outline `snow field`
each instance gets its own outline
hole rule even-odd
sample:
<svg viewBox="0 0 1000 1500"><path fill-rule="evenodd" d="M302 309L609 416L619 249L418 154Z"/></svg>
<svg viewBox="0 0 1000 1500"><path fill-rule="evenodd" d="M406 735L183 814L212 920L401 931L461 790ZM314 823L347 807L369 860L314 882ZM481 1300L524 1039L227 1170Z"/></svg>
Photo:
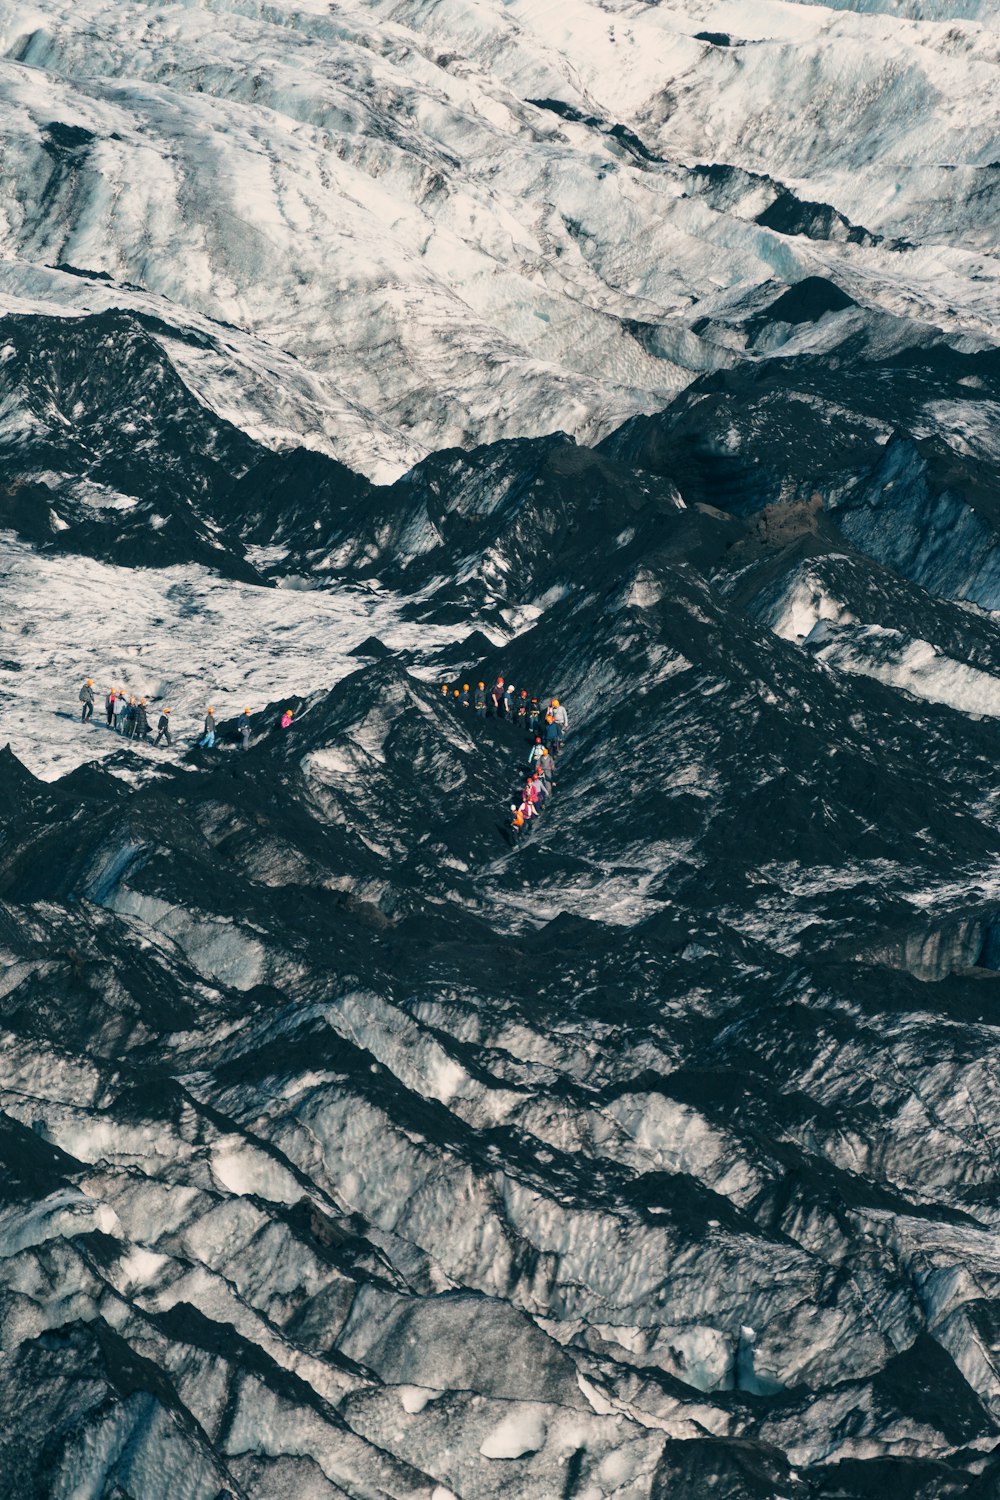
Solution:
<svg viewBox="0 0 1000 1500"><path fill-rule="evenodd" d="M320 592L262 588L225 581L195 566L146 571L122 568L81 557L41 557L9 535L0 537L0 586L7 606L0 630L0 736L37 777L51 780L88 761L102 758L129 746L136 770L153 768L161 756L176 759L200 735L205 709L212 704L219 722L250 706L255 712L283 696L307 696L330 687L360 665L349 651L374 633L389 647L433 650L464 637L472 627L419 626L402 621L393 597L351 588ZM132 744L105 727L103 700L111 686L145 698L153 728L162 708L170 707L174 750ZM97 700L92 724L80 725L77 694L85 678L92 677Z"/></svg>
<svg viewBox="0 0 1000 1500"><path fill-rule="evenodd" d="M312 5L243 6L218 0L169 9L52 0L10 7L0 26L1 185L5 184L0 289L13 308L134 306L209 337L170 343L172 356L206 401L266 442L307 441L383 478L400 473L430 447L563 430L593 441L635 412L656 409L700 371L729 363L724 343L692 333L691 324L759 286L827 273L865 304L993 342L1000 309L992 169L998 116L992 82L1000 47L995 15L943 23L762 0L751 5L684 1L614 15L594 0L531 4L371 0L328 13ZM765 175L910 248L906 251L780 234L751 222L778 190L766 181L737 194L727 210L712 207L690 169L714 161ZM113 277L114 286L52 269L63 264ZM732 34L729 48L696 39L699 30ZM555 99L582 118L561 116L530 101ZM619 125L633 132L637 150L608 134Z"/></svg>

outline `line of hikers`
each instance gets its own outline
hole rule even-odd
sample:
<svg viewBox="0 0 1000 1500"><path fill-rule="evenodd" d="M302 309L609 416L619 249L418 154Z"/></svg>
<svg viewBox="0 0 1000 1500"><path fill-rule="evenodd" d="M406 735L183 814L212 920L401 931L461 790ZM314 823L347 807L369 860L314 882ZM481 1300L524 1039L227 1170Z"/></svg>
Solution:
<svg viewBox="0 0 1000 1500"><path fill-rule="evenodd" d="M148 742L152 731L145 698L127 694L123 689L109 688L105 698L106 726L126 738ZM86 723L92 719L96 698L92 679L86 679L78 694L81 706L81 722ZM216 723L214 707L209 706L206 712L202 734L197 743L200 748L212 749L216 742ZM171 709L165 706L159 715L156 734L153 744L157 747L163 740L169 748L173 743L171 732ZM252 733L251 708L245 707L236 727L236 738L242 750L248 750ZM290 728L293 717L293 709L287 708L280 717L280 726L284 729Z"/></svg>
<svg viewBox="0 0 1000 1500"><path fill-rule="evenodd" d="M527 759L527 779L520 793L520 800L510 803L510 835L512 844L529 835L553 791L555 784L555 760L562 748L569 726L568 713L557 697L543 702L499 676L490 690L480 681L473 689L467 682L459 688L443 683L441 690L443 696L455 706L469 710L482 719L492 716L510 721L525 731L531 743Z"/></svg>

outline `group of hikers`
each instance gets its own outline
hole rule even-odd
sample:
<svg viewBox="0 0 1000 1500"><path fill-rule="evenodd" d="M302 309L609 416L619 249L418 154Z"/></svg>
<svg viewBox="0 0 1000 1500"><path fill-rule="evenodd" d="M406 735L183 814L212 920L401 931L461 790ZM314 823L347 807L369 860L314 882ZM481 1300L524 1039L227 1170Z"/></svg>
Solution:
<svg viewBox="0 0 1000 1500"><path fill-rule="evenodd" d="M106 725L125 738L148 742L152 731L145 698L127 694L124 689L109 688L105 696ZM79 692L82 723L92 720L96 697L92 679L86 679ZM216 743L216 722L214 706L209 706L206 711L202 735L196 742L200 748L212 749ZM165 706L159 714L153 745L157 747L163 740L168 747L173 743L171 733L171 709ZM248 751L253 730L251 709L247 707L237 723L235 737L242 750ZM280 724L283 729L290 727L293 717L293 709L289 708L282 713Z"/></svg>
<svg viewBox="0 0 1000 1500"><path fill-rule="evenodd" d="M510 807L509 827L512 844L529 835L551 796L555 785L555 763L569 728L568 713L558 698L540 700L499 676L489 691L483 682L456 687L444 683L440 690L446 701L483 719L491 716L505 720L524 731L530 743L526 765L521 766L526 778ZM107 726L123 737L148 743L153 732L145 698L128 694L124 689L108 688L104 702ZM238 720L233 737L243 751L248 750L253 731L251 709L247 706ZM96 701L93 679L87 679L79 691L82 723L92 720ZM215 746L217 730L214 706L208 706L198 747L211 749ZM154 746L172 744L170 707L163 707L157 722ZM286 708L280 718L280 728L287 730L293 722L293 709Z"/></svg>
<svg viewBox="0 0 1000 1500"><path fill-rule="evenodd" d="M479 718L494 717L507 720L524 731L530 742L526 767L526 779L515 801L510 804L510 837L513 845L529 835L552 794L555 784L555 760L562 748L569 726L567 710L557 697L541 701L499 675L490 690L481 681L473 688L466 682L460 688L442 683L441 692L445 699L458 707L472 712Z"/></svg>

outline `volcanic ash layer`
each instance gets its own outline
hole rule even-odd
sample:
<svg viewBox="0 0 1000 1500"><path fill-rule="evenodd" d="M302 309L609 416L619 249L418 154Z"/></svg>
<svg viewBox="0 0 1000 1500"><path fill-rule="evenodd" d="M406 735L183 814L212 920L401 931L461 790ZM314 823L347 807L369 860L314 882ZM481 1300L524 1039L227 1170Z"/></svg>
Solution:
<svg viewBox="0 0 1000 1500"><path fill-rule="evenodd" d="M594 452L560 436L435 455L391 488L376 488L320 454L269 454L189 397L148 331L118 314L99 323L8 325L15 352L0 369L14 421L0 450L5 525L2 730L14 726L20 754L0 753L0 1154L0 1493L14 1497L376 1497L670 1500L1000 1495L1000 1256L997 1251L1000 651L994 453L916 422L913 390L934 381L942 402L996 399L994 357L927 343L903 355L860 340L869 379L809 358L710 377L657 418L638 419ZM77 669L113 670L61 639L129 606L140 651L124 666L156 674L172 631L179 744L155 752L76 721ZM497 674L567 702L573 724L542 827L514 853L503 825L527 745L517 729L445 704L439 683ZM182 724L203 707L207 661L227 682L218 752L190 748ZM248 754L227 742L251 679L255 710Z"/></svg>

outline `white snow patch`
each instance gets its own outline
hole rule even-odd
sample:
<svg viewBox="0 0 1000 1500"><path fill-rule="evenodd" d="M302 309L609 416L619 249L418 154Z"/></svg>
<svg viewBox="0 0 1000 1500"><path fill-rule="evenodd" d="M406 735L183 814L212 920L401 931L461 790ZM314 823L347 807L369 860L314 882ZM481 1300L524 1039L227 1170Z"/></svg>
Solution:
<svg viewBox="0 0 1000 1500"><path fill-rule="evenodd" d="M542 1410L535 1406L519 1405L484 1439L480 1446L479 1453L489 1459L516 1459L543 1448L546 1436L546 1426Z"/></svg>
<svg viewBox="0 0 1000 1500"><path fill-rule="evenodd" d="M237 1196L255 1196L273 1202L294 1204L303 1197L303 1188L291 1172L267 1154L237 1136L219 1141L212 1150L211 1165L213 1176L227 1191Z"/></svg>
<svg viewBox="0 0 1000 1500"><path fill-rule="evenodd" d="M397 1388L402 1406L407 1413L415 1415L423 1411L427 1405L440 1398L443 1392L435 1389L409 1385L404 1385Z"/></svg>
<svg viewBox="0 0 1000 1500"><path fill-rule="evenodd" d="M394 595L351 587L293 592L226 581L195 565L157 570L129 569L81 557L41 556L9 533L0 533L0 585L5 607L0 626L0 651L18 669L7 672L0 701L0 738L39 778L52 780L83 763L128 750L138 768L152 772L163 758L176 759L200 734L205 707L212 702L219 721L289 694L329 688L358 667L350 650L374 633L392 649L404 646L432 652L463 637L474 625L438 627L405 622ZM103 695L112 685L146 697L157 713L160 706L172 707L173 751L124 741L103 723ZM99 703L91 725L80 725L77 691L84 677L94 677Z"/></svg>

